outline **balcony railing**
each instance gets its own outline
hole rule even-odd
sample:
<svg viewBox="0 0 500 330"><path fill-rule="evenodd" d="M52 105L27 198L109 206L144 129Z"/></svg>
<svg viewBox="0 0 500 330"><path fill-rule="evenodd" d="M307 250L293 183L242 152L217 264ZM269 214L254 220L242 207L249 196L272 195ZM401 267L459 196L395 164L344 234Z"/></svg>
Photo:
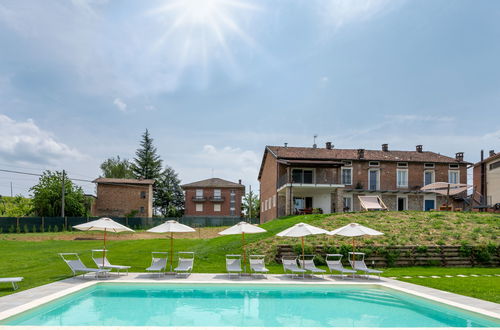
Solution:
<svg viewBox="0 0 500 330"><path fill-rule="evenodd" d="M286 174L281 176L280 176L278 180L278 189L286 184L301 185L335 185L339 184L339 180L336 178L331 178L331 177L326 179L326 181L324 177L315 177L311 179L313 180L294 180L291 176L289 179Z"/></svg>
<svg viewBox="0 0 500 330"><path fill-rule="evenodd" d="M206 197L204 196L193 196L192 199L193 202L202 202L206 201Z"/></svg>
<svg viewBox="0 0 500 330"><path fill-rule="evenodd" d="M210 196L209 199L212 202L224 202L225 199L224 196Z"/></svg>

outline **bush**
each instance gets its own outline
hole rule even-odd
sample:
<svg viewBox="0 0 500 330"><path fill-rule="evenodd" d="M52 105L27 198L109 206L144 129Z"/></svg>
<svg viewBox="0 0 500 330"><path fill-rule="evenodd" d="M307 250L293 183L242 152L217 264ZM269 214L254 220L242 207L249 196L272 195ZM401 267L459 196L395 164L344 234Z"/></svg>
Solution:
<svg viewBox="0 0 500 330"><path fill-rule="evenodd" d="M25 233L29 233L29 229L27 224L24 224L23 228L23 232Z"/></svg>
<svg viewBox="0 0 500 330"><path fill-rule="evenodd" d="M13 233L17 230L16 229L14 225L10 225L12 226L9 226L8 231L9 233Z"/></svg>
<svg viewBox="0 0 500 330"><path fill-rule="evenodd" d="M59 230L58 226L56 225L54 225L53 230L54 232L58 232Z"/></svg>
<svg viewBox="0 0 500 330"><path fill-rule="evenodd" d="M52 227L50 224L47 228L47 232L51 232L52 231Z"/></svg>
<svg viewBox="0 0 500 330"><path fill-rule="evenodd" d="M32 227L32 232L35 233L37 232L37 227L38 226L34 225Z"/></svg>

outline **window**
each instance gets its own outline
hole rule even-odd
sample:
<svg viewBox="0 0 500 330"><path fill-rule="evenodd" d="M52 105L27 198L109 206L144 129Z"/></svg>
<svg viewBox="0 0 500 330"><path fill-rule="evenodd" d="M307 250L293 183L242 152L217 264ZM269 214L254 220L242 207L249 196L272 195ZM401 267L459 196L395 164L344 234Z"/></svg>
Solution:
<svg viewBox="0 0 500 330"><path fill-rule="evenodd" d="M459 169L459 164L449 164L449 168L452 169Z"/></svg>
<svg viewBox="0 0 500 330"><path fill-rule="evenodd" d="M203 197L203 189L196 189L196 197Z"/></svg>
<svg viewBox="0 0 500 330"><path fill-rule="evenodd" d="M268 208L268 201L266 198L265 203L264 210L265 212Z"/></svg>
<svg viewBox="0 0 500 330"><path fill-rule="evenodd" d="M370 161L369 164L369 166L378 166L381 164L377 161Z"/></svg>
<svg viewBox="0 0 500 330"><path fill-rule="evenodd" d="M264 206L264 202L261 202L261 210L264 211L265 211Z"/></svg>
<svg viewBox="0 0 500 330"><path fill-rule="evenodd" d="M196 212L202 212L203 210L203 204L201 203L196 203Z"/></svg>
<svg viewBox="0 0 500 330"><path fill-rule="evenodd" d="M344 163L344 166L352 166L352 161L343 160L342 162Z"/></svg>
<svg viewBox="0 0 500 330"><path fill-rule="evenodd" d="M214 212L220 212L221 210L221 204L219 203L215 203L213 204L214 206Z"/></svg>
<svg viewBox="0 0 500 330"><path fill-rule="evenodd" d="M370 169L368 175L369 183L368 181L369 186L368 189L371 190L378 190L379 186L379 170L375 169Z"/></svg>
<svg viewBox="0 0 500 330"><path fill-rule="evenodd" d="M235 196L235 190L233 189L230 190L230 195L233 196Z"/></svg>
<svg viewBox="0 0 500 330"><path fill-rule="evenodd" d="M406 169L397 169L397 187L408 187L408 170Z"/></svg>
<svg viewBox="0 0 500 330"><path fill-rule="evenodd" d="M292 169L292 177L293 183L297 183L312 184L313 182L313 170L296 169Z"/></svg>
<svg viewBox="0 0 500 330"><path fill-rule="evenodd" d="M217 198L221 198L221 189L214 189L214 197Z"/></svg>
<svg viewBox="0 0 500 330"><path fill-rule="evenodd" d="M449 174L448 181L450 183L456 184L460 182L459 176L460 178L460 172L455 170L449 170L448 173Z"/></svg>
<svg viewBox="0 0 500 330"><path fill-rule="evenodd" d="M429 184L434 183L434 171L432 170L427 170L429 171L424 171L424 186Z"/></svg>
<svg viewBox="0 0 500 330"><path fill-rule="evenodd" d="M408 167L408 163L406 162L398 162L397 165L397 167L401 167L405 168Z"/></svg>
<svg viewBox="0 0 500 330"><path fill-rule="evenodd" d="M144 213L145 209L144 207L140 207L140 213Z"/></svg>
<svg viewBox="0 0 500 330"><path fill-rule="evenodd" d="M274 195L273 198L273 207L276 207L276 195Z"/></svg>
<svg viewBox="0 0 500 330"><path fill-rule="evenodd" d="M141 191L140 193L140 197L141 199L145 199L146 197L146 192L145 191Z"/></svg>
<svg viewBox="0 0 500 330"><path fill-rule="evenodd" d="M498 161L489 165L489 170L494 170L492 169L500 168L500 161Z"/></svg>
<svg viewBox="0 0 500 330"><path fill-rule="evenodd" d="M230 208L230 216L235 216L235 208Z"/></svg>
<svg viewBox="0 0 500 330"><path fill-rule="evenodd" d="M341 183L345 185L352 185L352 168L342 168L341 171Z"/></svg>
<svg viewBox="0 0 500 330"><path fill-rule="evenodd" d="M435 167L434 163L424 163L424 168L433 168Z"/></svg>
<svg viewBox="0 0 500 330"><path fill-rule="evenodd" d="M269 210L272 206L272 197L270 197L269 200Z"/></svg>
<svg viewBox="0 0 500 330"><path fill-rule="evenodd" d="M345 212L352 211L352 197L343 197L343 204L344 208L343 211Z"/></svg>

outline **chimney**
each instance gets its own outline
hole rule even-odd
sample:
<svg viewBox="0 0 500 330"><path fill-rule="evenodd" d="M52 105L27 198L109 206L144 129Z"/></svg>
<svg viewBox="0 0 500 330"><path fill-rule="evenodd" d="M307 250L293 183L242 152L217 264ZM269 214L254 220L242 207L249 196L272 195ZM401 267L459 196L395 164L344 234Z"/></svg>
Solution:
<svg viewBox="0 0 500 330"><path fill-rule="evenodd" d="M388 150L388 144L382 144L382 151L387 152Z"/></svg>
<svg viewBox="0 0 500 330"><path fill-rule="evenodd" d="M356 150L358 151L358 159L364 159L364 155L365 149L360 149Z"/></svg>
<svg viewBox="0 0 500 330"><path fill-rule="evenodd" d="M462 152L458 152L454 155L456 156L456 160L460 162L464 161L463 160L464 153Z"/></svg>
<svg viewBox="0 0 500 330"><path fill-rule="evenodd" d="M423 153L423 145L417 145L416 147L416 151L421 153L422 151Z"/></svg>
<svg viewBox="0 0 500 330"><path fill-rule="evenodd" d="M315 142L312 147L315 149L316 147L317 149L317 144Z"/></svg>
<svg viewBox="0 0 500 330"><path fill-rule="evenodd" d="M334 147L333 146L331 142L326 142L326 149L330 150Z"/></svg>
<svg viewBox="0 0 500 330"><path fill-rule="evenodd" d="M238 181L238 184L242 185L240 184L242 184L242 180L240 178Z"/></svg>
<svg viewBox="0 0 500 330"><path fill-rule="evenodd" d="M287 149L288 144L286 141L284 144L285 149L286 147Z"/></svg>
<svg viewBox="0 0 500 330"><path fill-rule="evenodd" d="M494 150L489 150L489 157L491 157L495 155L495 154Z"/></svg>

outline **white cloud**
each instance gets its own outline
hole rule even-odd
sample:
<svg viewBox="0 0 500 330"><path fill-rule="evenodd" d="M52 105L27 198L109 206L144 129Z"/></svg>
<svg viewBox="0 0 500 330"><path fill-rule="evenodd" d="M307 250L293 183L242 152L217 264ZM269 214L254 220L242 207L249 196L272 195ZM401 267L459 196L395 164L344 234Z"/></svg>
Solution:
<svg viewBox="0 0 500 330"><path fill-rule="evenodd" d="M113 103L120 111L125 112L126 112L127 108L127 104L122 100L119 98L115 98L113 102Z"/></svg>
<svg viewBox="0 0 500 330"><path fill-rule="evenodd" d="M434 122L436 123L451 122L455 121L455 118L450 116L445 116L423 115L407 115L402 114L398 115L388 115L384 116L388 119L391 119L399 121L412 122Z"/></svg>
<svg viewBox="0 0 500 330"><path fill-rule="evenodd" d="M7 116L0 114L0 159L13 163L26 164L55 164L59 161L65 159L80 160L85 157L78 151L55 139L50 132L45 131L39 128L33 120L29 119L23 122L13 120Z"/></svg>

